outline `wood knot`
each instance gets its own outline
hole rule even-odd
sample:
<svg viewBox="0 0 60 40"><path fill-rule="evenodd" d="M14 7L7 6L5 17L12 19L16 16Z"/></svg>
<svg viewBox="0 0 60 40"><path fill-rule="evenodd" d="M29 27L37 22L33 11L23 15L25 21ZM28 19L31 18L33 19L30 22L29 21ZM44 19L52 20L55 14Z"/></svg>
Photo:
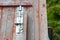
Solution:
<svg viewBox="0 0 60 40"><path fill-rule="evenodd" d="M45 4L43 4L43 7L45 7Z"/></svg>
<svg viewBox="0 0 60 40"><path fill-rule="evenodd" d="M8 40L7 38L6 40Z"/></svg>

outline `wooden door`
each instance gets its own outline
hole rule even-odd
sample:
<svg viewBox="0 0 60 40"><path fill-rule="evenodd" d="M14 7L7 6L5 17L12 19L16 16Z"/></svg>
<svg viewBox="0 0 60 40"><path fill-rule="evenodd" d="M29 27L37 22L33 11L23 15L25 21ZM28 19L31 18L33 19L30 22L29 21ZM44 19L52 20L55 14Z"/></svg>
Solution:
<svg viewBox="0 0 60 40"><path fill-rule="evenodd" d="M17 28L16 30L17 26L15 25L19 25L15 23L15 20L18 13L21 13L17 11L20 11L16 9L20 6L16 7L0 7L0 40L16 40L20 40L22 36L22 40L26 40L26 33L27 21L27 10L29 9L24 8L23 12L22 10L23 14L23 24L22 22L23 28L22 27L23 32L22 34L24 34L20 37L21 34L15 35L18 34L16 32ZM19 35L19 39L18 38Z"/></svg>

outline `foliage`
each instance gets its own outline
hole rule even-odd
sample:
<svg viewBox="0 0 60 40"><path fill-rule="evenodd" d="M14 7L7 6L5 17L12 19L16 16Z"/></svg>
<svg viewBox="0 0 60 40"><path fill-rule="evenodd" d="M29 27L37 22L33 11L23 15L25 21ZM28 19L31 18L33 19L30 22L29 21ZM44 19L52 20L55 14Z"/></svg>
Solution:
<svg viewBox="0 0 60 40"><path fill-rule="evenodd" d="M53 28L53 32L54 40L60 40L60 0L47 0L47 10L48 22L48 26L54 27Z"/></svg>

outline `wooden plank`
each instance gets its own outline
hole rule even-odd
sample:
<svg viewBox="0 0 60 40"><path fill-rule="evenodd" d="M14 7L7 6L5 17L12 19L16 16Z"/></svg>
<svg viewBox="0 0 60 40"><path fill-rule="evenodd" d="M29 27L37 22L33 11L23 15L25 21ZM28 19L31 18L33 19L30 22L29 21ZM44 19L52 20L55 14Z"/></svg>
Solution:
<svg viewBox="0 0 60 40"><path fill-rule="evenodd" d="M2 7L0 7L0 27L1 29L1 25L2 13Z"/></svg>
<svg viewBox="0 0 60 40"><path fill-rule="evenodd" d="M1 6L0 9L0 40L3 40L2 35L3 33L1 31L1 25L2 21L1 23L2 19L2 10L3 10Z"/></svg>
<svg viewBox="0 0 60 40"><path fill-rule="evenodd" d="M32 5L29 1L25 1L23 2L14 3L10 3L4 4L6 3L0 3L0 7L16 7L20 6L25 7L32 7Z"/></svg>
<svg viewBox="0 0 60 40"><path fill-rule="evenodd" d="M11 8L7 7L6 9L8 10L5 12L8 12L7 19L7 25L6 29L7 27L6 34L6 39L9 40L13 40L13 32L14 20L14 16L15 12L14 11L14 7L9 7ZM7 32L7 30L8 30L8 31Z"/></svg>
<svg viewBox="0 0 60 40"><path fill-rule="evenodd" d="M38 0L32 0L34 1L30 0L27 0L32 3L33 7L29 8L30 10L28 14L28 40L40 40L40 24L39 23L41 22L39 22L40 20L39 19L41 18L37 15L39 15L38 9L39 11L38 6ZM38 17L39 17L39 18L38 19ZM38 21L38 20L39 20L39 21Z"/></svg>
<svg viewBox="0 0 60 40"><path fill-rule="evenodd" d="M6 24L7 20L7 12L6 14L3 10L2 14L3 12L2 19L1 30L3 34L3 35L2 39L5 40L5 34L6 36L5 30L6 32L6 28L7 22Z"/></svg>
<svg viewBox="0 0 60 40"><path fill-rule="evenodd" d="M40 23L41 21L40 33L40 40L49 40L48 37L48 29L47 22L47 18L46 7L46 0L40 0L40 14L41 16L40 15L41 19Z"/></svg>
<svg viewBox="0 0 60 40"><path fill-rule="evenodd" d="M33 7L34 8L31 8L29 13L28 16L28 31L29 29L28 34L28 40L48 40L48 31L47 28L48 30L47 25L47 19L46 14L47 16L46 11L46 0L32 0L34 1L30 0L28 0L32 3ZM34 33L33 31L34 29ZM31 12L31 13L30 14L30 12ZM35 16L32 16L33 15ZM30 17L30 18L29 19L29 17ZM33 19L33 20L32 21L32 19ZM33 24L33 25L32 26L32 24ZM44 33L45 33L45 34L44 35Z"/></svg>
<svg viewBox="0 0 60 40"><path fill-rule="evenodd" d="M26 7L24 7L24 8L23 12L24 10L23 15L24 13L23 20L23 26L24 38L23 40L27 40L27 16L29 9Z"/></svg>
<svg viewBox="0 0 60 40"><path fill-rule="evenodd" d="M47 19L46 15L47 17L46 10L46 1L45 0L41 0L41 2L39 3L41 3L40 7L41 19L41 25L40 29L42 30L40 32L41 36L40 34L41 40L50 40L48 38L48 32L47 23ZM44 5L45 5L45 6L44 7ZM45 39L43 39L43 38L44 38Z"/></svg>
<svg viewBox="0 0 60 40"><path fill-rule="evenodd" d="M29 9L27 14L28 14L27 18L28 22L27 24L28 30L28 35L27 40L35 40L35 13L32 7L31 8L27 8Z"/></svg>
<svg viewBox="0 0 60 40"><path fill-rule="evenodd" d="M14 13L14 8L12 7L5 7L4 6L3 11L2 24L1 28L2 27L1 29L3 33L3 40L12 40L12 31L13 25Z"/></svg>

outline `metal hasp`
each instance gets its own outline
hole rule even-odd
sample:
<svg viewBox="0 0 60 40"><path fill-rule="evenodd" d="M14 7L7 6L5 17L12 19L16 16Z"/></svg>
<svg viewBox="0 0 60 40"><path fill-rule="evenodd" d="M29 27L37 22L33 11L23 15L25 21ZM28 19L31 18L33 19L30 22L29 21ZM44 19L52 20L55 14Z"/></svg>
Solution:
<svg viewBox="0 0 60 40"><path fill-rule="evenodd" d="M6 4L0 4L0 7L16 7L20 6L25 7L32 7L32 5L29 1L25 1L23 2L18 3Z"/></svg>
<svg viewBox="0 0 60 40"><path fill-rule="evenodd" d="M16 31L19 35L21 32L22 34L23 28L23 9L22 8L24 7L19 6L21 7L17 7L16 11L17 10L15 17L16 15L15 19ZM17 31L18 31L19 32L17 32Z"/></svg>

